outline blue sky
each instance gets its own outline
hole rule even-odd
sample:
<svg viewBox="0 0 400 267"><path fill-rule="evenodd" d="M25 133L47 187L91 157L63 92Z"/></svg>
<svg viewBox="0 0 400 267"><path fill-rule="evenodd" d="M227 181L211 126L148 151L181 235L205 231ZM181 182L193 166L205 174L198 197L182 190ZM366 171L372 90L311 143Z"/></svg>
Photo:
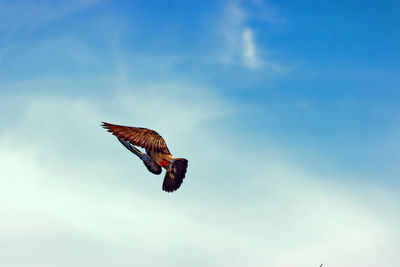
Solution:
<svg viewBox="0 0 400 267"><path fill-rule="evenodd" d="M400 4L395 1L260 1L103 1L99 0L69 1L0 1L0 108L3 125L0 129L0 218L4 225L0 231L0 262L2 266L208 266L318 266L322 261L327 266L378 266L395 262L400 245L399 217L400 101ZM172 154L189 159L189 171L181 189L172 195L161 191L162 177L152 175L111 136L99 127L100 121L153 128L166 139Z"/></svg>

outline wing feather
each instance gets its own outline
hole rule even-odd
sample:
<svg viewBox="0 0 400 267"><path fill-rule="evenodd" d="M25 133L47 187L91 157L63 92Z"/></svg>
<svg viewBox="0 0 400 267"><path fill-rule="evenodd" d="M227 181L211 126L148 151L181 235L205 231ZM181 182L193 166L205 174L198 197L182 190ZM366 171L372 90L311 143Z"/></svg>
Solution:
<svg viewBox="0 0 400 267"><path fill-rule="evenodd" d="M144 128L124 126L111 124L109 123L103 122L102 126L110 132L117 137L129 142L134 146L138 146L144 148L148 151L157 153L161 153L170 154L170 152L167 146L165 141L156 131Z"/></svg>
<svg viewBox="0 0 400 267"><path fill-rule="evenodd" d="M150 137L152 136L148 135L144 137L144 139L145 149L150 151L150 147L152 143L152 139Z"/></svg>

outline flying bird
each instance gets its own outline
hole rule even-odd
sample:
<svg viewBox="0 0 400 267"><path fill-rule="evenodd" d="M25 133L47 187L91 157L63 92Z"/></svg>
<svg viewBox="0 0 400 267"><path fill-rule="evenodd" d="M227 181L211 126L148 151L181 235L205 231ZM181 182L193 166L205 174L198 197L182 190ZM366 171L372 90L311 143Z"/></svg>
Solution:
<svg viewBox="0 0 400 267"><path fill-rule="evenodd" d="M149 171L157 175L161 174L163 167L166 171L163 183L162 189L167 192L172 192L176 190L181 186L187 170L188 160L183 158L174 158L168 148L165 141L156 131L144 128L116 125L104 122L102 122L102 127L106 129L118 138L119 141L130 151L141 159ZM142 152L134 146L137 146L145 149L146 153Z"/></svg>

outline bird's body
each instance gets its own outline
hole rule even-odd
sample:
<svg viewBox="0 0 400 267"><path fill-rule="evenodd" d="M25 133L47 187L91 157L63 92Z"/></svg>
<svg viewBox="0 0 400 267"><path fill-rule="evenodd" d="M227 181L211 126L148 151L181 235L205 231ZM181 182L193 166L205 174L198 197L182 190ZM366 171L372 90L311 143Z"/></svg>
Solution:
<svg viewBox="0 0 400 267"><path fill-rule="evenodd" d="M188 162L186 159L180 158L174 158L170 152L163 138L156 132L152 130L144 128L116 125L103 122L102 126L118 138L119 141L129 150L141 159L148 170L155 174L160 174L163 167L166 171L162 189L168 192L172 192L178 189L182 183L186 173ZM145 148L146 153L140 152L135 146Z"/></svg>
<svg viewBox="0 0 400 267"><path fill-rule="evenodd" d="M162 167L163 167L166 169L168 169L171 165L172 161L173 163L174 158L171 154L157 153L152 152L150 151L146 151L147 154L156 162Z"/></svg>

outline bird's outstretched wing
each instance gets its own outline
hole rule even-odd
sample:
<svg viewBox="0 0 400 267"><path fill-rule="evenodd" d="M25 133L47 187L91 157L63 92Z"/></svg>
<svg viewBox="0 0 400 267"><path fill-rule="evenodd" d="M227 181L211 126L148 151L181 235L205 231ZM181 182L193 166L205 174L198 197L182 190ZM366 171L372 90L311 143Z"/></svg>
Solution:
<svg viewBox="0 0 400 267"><path fill-rule="evenodd" d="M148 152L160 153L171 154L167 146L165 141L156 131L144 128L124 126L111 124L109 123L103 122L102 126L118 138L129 142L130 144L144 148Z"/></svg>

